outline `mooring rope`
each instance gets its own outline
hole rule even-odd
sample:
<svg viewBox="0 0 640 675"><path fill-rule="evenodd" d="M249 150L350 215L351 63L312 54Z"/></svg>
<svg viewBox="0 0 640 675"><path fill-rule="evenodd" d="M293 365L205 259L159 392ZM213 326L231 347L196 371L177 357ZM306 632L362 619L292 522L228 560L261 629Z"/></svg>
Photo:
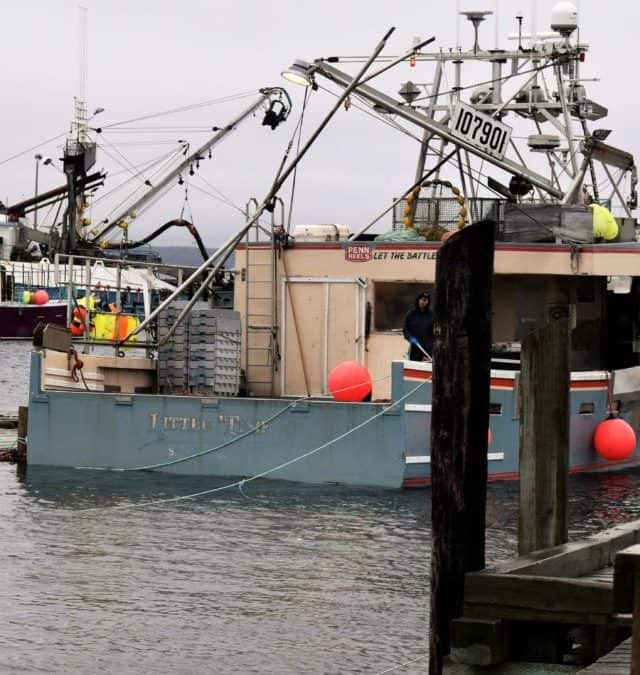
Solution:
<svg viewBox="0 0 640 675"><path fill-rule="evenodd" d="M401 669L407 666L412 664L423 660L428 658L428 655L424 655L406 662L378 672L374 675L385 675L386 673L390 673Z"/></svg>
<svg viewBox="0 0 640 675"><path fill-rule="evenodd" d="M282 463L246 478L231 482L222 486L185 495L135 504L129 504L106 507L95 507L79 510L80 513L101 510L124 510L177 502L212 494L236 487L241 491L246 484L269 475L309 457L340 441L363 428L370 423L388 412L411 396L428 382L424 380L407 393L374 415L368 418L354 427L315 448Z"/></svg>
<svg viewBox="0 0 640 675"><path fill-rule="evenodd" d="M195 459L210 454L217 452L253 434L260 430L266 429L269 424L280 416L285 412L301 402L311 400L311 395L306 396L295 399L283 408L265 420L259 421L255 426L251 427L245 432L226 441L216 446L182 457L154 464L131 467L79 466L73 467L77 469L87 470L110 471L124 472L135 471L148 471L163 468ZM362 386L362 382L335 390L335 393L341 393ZM372 384L389 379L391 375L387 375L372 381Z"/></svg>

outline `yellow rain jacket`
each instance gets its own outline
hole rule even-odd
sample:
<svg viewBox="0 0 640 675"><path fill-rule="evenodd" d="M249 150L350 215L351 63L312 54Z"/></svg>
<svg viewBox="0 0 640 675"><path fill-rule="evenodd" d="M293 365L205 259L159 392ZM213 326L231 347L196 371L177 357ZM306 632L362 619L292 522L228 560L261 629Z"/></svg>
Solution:
<svg viewBox="0 0 640 675"><path fill-rule="evenodd" d="M591 204L589 205L593 212L593 231L594 237L601 238L607 241L613 240L617 237L619 230L618 225L614 217L608 209L598 204Z"/></svg>

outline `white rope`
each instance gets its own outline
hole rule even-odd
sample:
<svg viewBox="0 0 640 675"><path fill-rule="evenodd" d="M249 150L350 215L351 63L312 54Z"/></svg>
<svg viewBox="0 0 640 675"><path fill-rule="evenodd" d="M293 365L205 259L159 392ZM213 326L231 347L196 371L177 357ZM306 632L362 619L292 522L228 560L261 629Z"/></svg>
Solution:
<svg viewBox="0 0 640 675"><path fill-rule="evenodd" d="M371 417L336 437L309 451L271 468L253 475L248 478L239 480L219 487L201 491L187 495L135 504L118 505L106 508L110 510L121 510L151 506L187 500L223 491L237 486L241 491L245 484L264 477L298 462L311 456L358 431L371 422L380 417L404 401L425 385L428 381L423 381L399 399ZM104 506L81 510L80 512L105 510Z"/></svg>
<svg viewBox="0 0 640 675"><path fill-rule="evenodd" d="M151 465L144 465L132 467L111 467L77 466L73 468L85 470L114 471L123 472L152 470L166 467L181 463L209 454L211 454L229 446L243 439L259 430L265 430L269 424L285 412L300 402L310 400L311 396L305 396L294 400L265 420L260 421L255 426L251 427L245 432L226 441L214 447L202 450L187 456ZM335 390L334 394L346 391L362 386L362 382ZM389 375L371 381L372 384L378 382L389 379Z"/></svg>
<svg viewBox="0 0 640 675"><path fill-rule="evenodd" d="M383 675L391 672L396 671L406 666L428 658L428 654L411 660L404 663L376 673L376 675Z"/></svg>

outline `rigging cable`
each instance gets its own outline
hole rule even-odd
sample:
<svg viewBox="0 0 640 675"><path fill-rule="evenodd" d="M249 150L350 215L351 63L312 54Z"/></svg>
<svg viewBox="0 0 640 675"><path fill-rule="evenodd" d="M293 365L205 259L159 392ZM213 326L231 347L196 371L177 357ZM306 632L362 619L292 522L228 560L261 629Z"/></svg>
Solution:
<svg viewBox="0 0 640 675"><path fill-rule="evenodd" d="M114 205L101 222L104 223L109 223L109 218L114 212L118 211L141 190L146 186L138 185L118 203ZM182 147L169 155L166 161L161 165L150 175L153 180L159 174L167 169L171 163L178 159L185 149ZM140 213L142 213L152 205L161 196L165 195L173 186L169 184L154 197L148 204L141 208ZM122 188L134 179L133 178L121 184Z"/></svg>
<svg viewBox="0 0 640 675"><path fill-rule="evenodd" d="M226 441L214 447L180 458L152 465L139 466L126 468L108 467L98 467L84 466L75 468L84 469L125 472L136 471L148 471L171 466L217 452L258 431L263 431L268 428L269 424L285 412L294 407L299 403L310 400L312 396L306 395L295 399L267 419L259 421L254 427L250 427L247 431ZM361 382L336 390L336 393L343 392L361 386ZM387 375L372 381L374 383L390 379L390 375ZM422 383L418 386L421 386L426 383ZM413 389L411 393L417 390Z"/></svg>
<svg viewBox="0 0 640 675"><path fill-rule="evenodd" d="M551 62L543 65L534 67L528 70L522 70L506 75L494 79L477 82L472 84L453 88L434 94L417 97L414 102L424 101L450 94L455 94L461 91L479 87L483 85L492 84L499 81L504 82L526 74L540 72L556 66L555 62ZM578 60L578 57L571 57L570 60Z"/></svg>
<svg viewBox="0 0 640 675"><path fill-rule="evenodd" d="M144 166L148 170L162 162L168 162L173 159L174 159L177 154L181 154L182 150L181 148L163 154L157 158L146 161L136 166L136 169ZM102 194L94 200L94 204L98 203L111 196L126 185L133 179L130 175L126 180ZM117 172L110 173L109 176L112 177L119 176L125 173L130 174L130 170L128 167Z"/></svg>
<svg viewBox="0 0 640 675"><path fill-rule="evenodd" d="M155 113L148 114L118 122L102 126L102 129L110 129L122 125L145 120L187 111L218 104L240 100L256 95L252 90L238 94L202 102Z"/></svg>
<svg viewBox="0 0 640 675"><path fill-rule="evenodd" d="M304 117L308 101L309 95L308 97L309 88L305 87L302 110L299 122L297 126L298 132L298 140L296 148L296 154L298 154L300 150ZM297 172L298 167L296 166L293 173L291 190L286 231L288 234L290 231L295 191L296 186Z"/></svg>
<svg viewBox="0 0 640 675"><path fill-rule="evenodd" d="M229 483L222 486L185 495L135 504L128 504L106 507L110 510L121 510L151 506L182 501L208 495L235 487L241 489L248 483L272 474L307 458L348 437L384 415L401 403L409 398L429 381L425 380L398 399L377 413L338 436L296 457L246 478ZM79 512L104 510L104 507L92 507ZM132 470L134 469L120 469L120 471ZM90 469L93 467L76 467Z"/></svg>
<svg viewBox="0 0 640 675"><path fill-rule="evenodd" d="M104 151L123 168L129 168L132 172L132 177L141 179L144 185L151 186L150 180L146 177L142 171L138 171L135 165L113 144L105 137L102 142L107 145L115 151L122 159L125 163L124 165L120 162L107 151L102 143L100 148Z"/></svg>
<svg viewBox="0 0 640 675"><path fill-rule="evenodd" d="M217 188L200 174L197 174L196 177L204 182L214 192L210 192L199 186L193 184L193 179L190 186L210 196L220 202L236 210L244 216L246 215L243 209L232 201L230 198Z"/></svg>
<svg viewBox="0 0 640 675"><path fill-rule="evenodd" d="M49 143L65 136L67 132L62 132L64 133L59 134L37 144L23 151L13 155L0 161L0 166L12 160L20 157Z"/></svg>

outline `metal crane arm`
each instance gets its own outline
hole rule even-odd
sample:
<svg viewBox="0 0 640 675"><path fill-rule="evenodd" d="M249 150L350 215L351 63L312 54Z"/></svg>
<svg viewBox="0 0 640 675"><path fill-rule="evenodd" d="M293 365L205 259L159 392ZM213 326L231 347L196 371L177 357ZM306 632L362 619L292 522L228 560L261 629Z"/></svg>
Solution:
<svg viewBox="0 0 640 675"><path fill-rule="evenodd" d="M394 99L366 84L358 84L354 90L358 95L372 104L383 108L459 147L467 150L472 154L481 158L487 162L513 174L525 177L533 184L555 197L561 199L564 195L558 188L543 176L522 165L505 158L499 159L451 134L448 127L413 108L401 104ZM321 75L342 87L347 87L354 81L352 76L319 59L314 62L314 75Z"/></svg>
<svg viewBox="0 0 640 675"><path fill-rule="evenodd" d="M151 200L177 177L199 159L232 131L246 118L252 114L262 105L274 96L280 97L283 93L288 100L285 90L278 87L260 89L260 97L227 125L219 130L205 143L187 157L175 168L171 171L142 195L132 204L122 211L91 238L91 243L98 243L110 231L119 225L121 221L125 220L141 207Z"/></svg>

